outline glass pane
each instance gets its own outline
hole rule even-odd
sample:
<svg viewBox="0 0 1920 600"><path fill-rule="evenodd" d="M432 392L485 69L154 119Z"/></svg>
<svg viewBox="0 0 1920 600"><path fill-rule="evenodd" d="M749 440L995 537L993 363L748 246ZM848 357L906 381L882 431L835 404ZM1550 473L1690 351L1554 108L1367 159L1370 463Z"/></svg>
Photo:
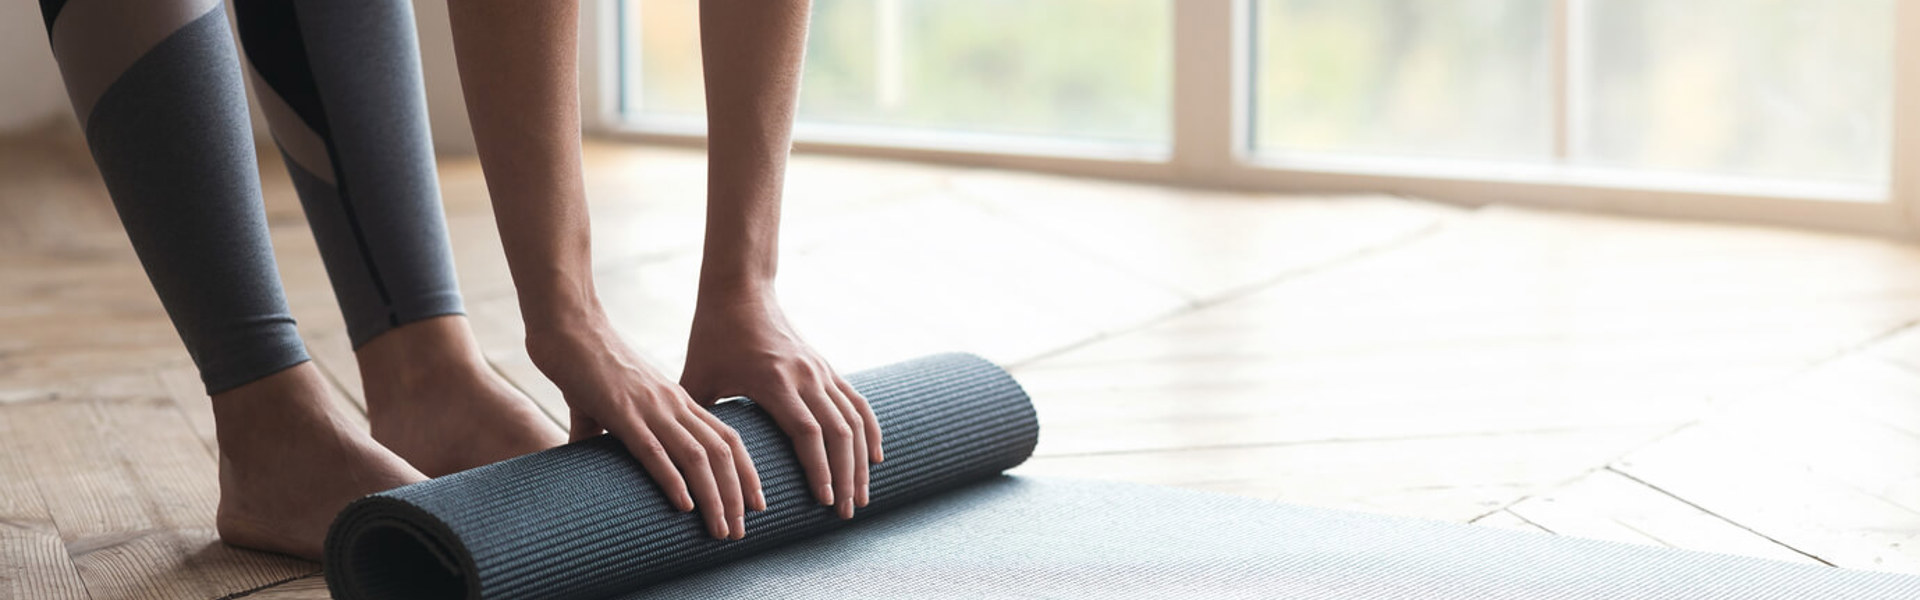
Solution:
<svg viewBox="0 0 1920 600"><path fill-rule="evenodd" d="M1552 152L1551 76L1548 33L1551 2L1545 0L1260 0L1255 7L1255 149L1473 158L1547 160Z"/></svg>
<svg viewBox="0 0 1920 600"><path fill-rule="evenodd" d="M1171 134L1171 0L815 0L798 117L804 122L868 125L1125 141L1166 142ZM627 64L639 71L626 73L626 110L642 114L702 114L697 27L697 0L625 0Z"/></svg>
<svg viewBox="0 0 1920 600"><path fill-rule="evenodd" d="M1583 134L1575 149L1577 162L1614 166L1765 176L1881 182L1890 170L1893 0L1609 0L1589 3L1587 68Z"/></svg>

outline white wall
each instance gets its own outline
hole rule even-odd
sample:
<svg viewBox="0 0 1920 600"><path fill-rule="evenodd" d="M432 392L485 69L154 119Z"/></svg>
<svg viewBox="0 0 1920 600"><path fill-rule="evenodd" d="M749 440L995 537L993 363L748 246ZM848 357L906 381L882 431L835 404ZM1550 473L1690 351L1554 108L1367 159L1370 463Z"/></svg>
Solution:
<svg viewBox="0 0 1920 600"><path fill-rule="evenodd" d="M17 133L56 122L74 129L74 120L51 52L37 3L23 0L0 0L0 87L0 135ZM466 154L474 150L454 60L446 0L420 0L415 3L430 119L437 151L448 154ZM265 139L266 132L256 107L255 116L256 131Z"/></svg>
<svg viewBox="0 0 1920 600"><path fill-rule="evenodd" d="M416 0L414 3L430 121L437 152L444 154L472 154L475 148L459 81L452 42L448 12L448 0Z"/></svg>
<svg viewBox="0 0 1920 600"><path fill-rule="evenodd" d="M50 50L38 3L21 0L0 1L0 134L13 133L40 126L57 119L74 120Z"/></svg>

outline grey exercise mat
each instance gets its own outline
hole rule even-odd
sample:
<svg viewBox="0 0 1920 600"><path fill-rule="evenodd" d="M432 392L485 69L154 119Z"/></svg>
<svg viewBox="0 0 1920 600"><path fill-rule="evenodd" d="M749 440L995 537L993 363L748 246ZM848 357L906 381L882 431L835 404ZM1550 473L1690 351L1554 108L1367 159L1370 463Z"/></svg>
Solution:
<svg viewBox="0 0 1920 600"><path fill-rule="evenodd" d="M724 403L715 412L741 432L760 468L771 510L749 514L747 540L725 542L708 539L697 517L672 511L617 443L601 438L378 494L352 504L336 521L327 543L327 581L336 598L956 598L961 597L1470 599L1755 598L1920 598L1920 577L1861 572L1383 516L1290 506L1237 497L1139 485L997 476L1031 455L1038 427L1028 398L1004 371L974 356L944 355L855 374L849 378L868 396L887 431L888 461L873 469L871 505L850 525L809 499L783 435L749 402Z"/></svg>
<svg viewBox="0 0 1920 600"><path fill-rule="evenodd" d="M1860 600L1920 599L1920 578L1564 537L1470 525L1278 504L1255 499L1145 485L1017 476L989 479L849 528L622 597L626 600L766 598L1317 598L1348 600L1623 600L1627 599Z"/></svg>

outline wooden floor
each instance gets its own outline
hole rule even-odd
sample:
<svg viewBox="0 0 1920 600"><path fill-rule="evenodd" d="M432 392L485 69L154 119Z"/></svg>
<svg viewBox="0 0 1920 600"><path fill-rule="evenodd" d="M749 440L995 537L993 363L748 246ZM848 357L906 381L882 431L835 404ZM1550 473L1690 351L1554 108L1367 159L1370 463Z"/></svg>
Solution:
<svg viewBox="0 0 1920 600"><path fill-rule="evenodd" d="M1309 504L1846 567L1920 573L1920 329L1920 248L1882 240L1780 230L1636 220L1496 207L1471 209L1386 197L1284 197L1189 191L1012 173L802 155L792 165L782 286L792 317L845 370L943 350L971 350L1011 366L1033 394L1045 426L1038 456L1018 471L1158 483ZM215 464L210 412L183 351L135 261L84 153L69 136L0 143L0 598L324 598L317 564L225 548L214 537ZM588 155L599 277L620 328L671 372L678 369L696 274L703 168L697 152L596 144ZM514 300L476 163L457 159L442 166L448 213L471 314L495 365L557 415L562 403L524 356ZM357 398L357 375L322 268L285 175L273 161L265 170L270 217L291 301L320 367Z"/></svg>

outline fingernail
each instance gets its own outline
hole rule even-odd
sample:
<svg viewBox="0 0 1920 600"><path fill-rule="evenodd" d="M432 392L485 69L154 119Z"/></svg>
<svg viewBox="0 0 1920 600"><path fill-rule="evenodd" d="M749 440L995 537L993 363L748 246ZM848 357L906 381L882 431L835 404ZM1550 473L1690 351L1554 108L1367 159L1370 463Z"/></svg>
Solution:
<svg viewBox="0 0 1920 600"><path fill-rule="evenodd" d="M733 534L731 539L742 539L745 533L744 517L733 517L730 526L730 532Z"/></svg>
<svg viewBox="0 0 1920 600"><path fill-rule="evenodd" d="M757 510L763 511L767 509L767 502L765 498L764 493L760 491L756 491L756 498Z"/></svg>
<svg viewBox="0 0 1920 600"><path fill-rule="evenodd" d="M868 497L866 492L862 491L855 496L856 506L862 508L866 507L868 503Z"/></svg>
<svg viewBox="0 0 1920 600"><path fill-rule="evenodd" d="M729 533L724 522L718 522L713 525L712 530L713 536L718 539L726 539L729 537Z"/></svg>
<svg viewBox="0 0 1920 600"><path fill-rule="evenodd" d="M816 493L822 505L832 506L834 503L834 495L830 485L822 485L817 488Z"/></svg>

